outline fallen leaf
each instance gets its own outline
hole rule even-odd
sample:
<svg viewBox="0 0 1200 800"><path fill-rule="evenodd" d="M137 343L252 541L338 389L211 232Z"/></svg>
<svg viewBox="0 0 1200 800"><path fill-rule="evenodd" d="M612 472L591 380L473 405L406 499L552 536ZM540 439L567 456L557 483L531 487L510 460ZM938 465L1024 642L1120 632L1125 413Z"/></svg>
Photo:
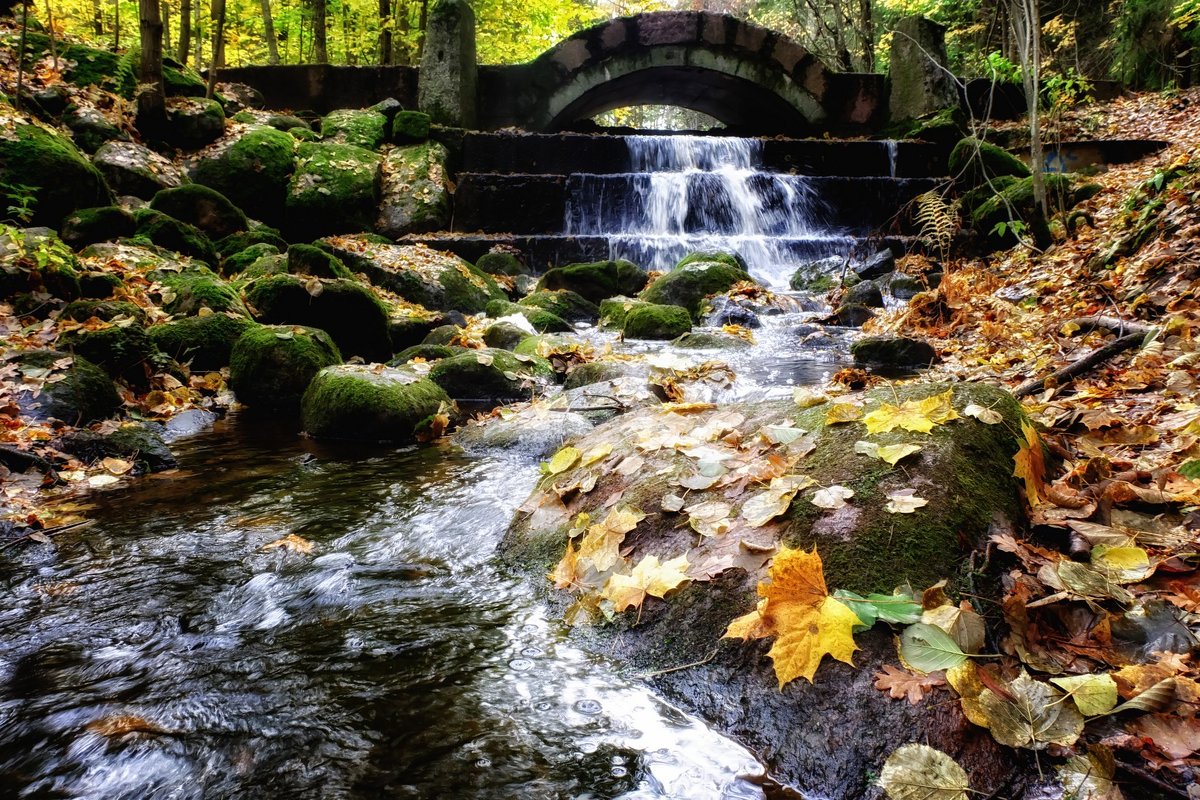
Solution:
<svg viewBox="0 0 1200 800"><path fill-rule="evenodd" d="M971 790L967 774L949 755L923 744L906 744L894 751L885 762L879 778L879 784L891 800L968 800L968 794Z"/></svg>
<svg viewBox="0 0 1200 800"><path fill-rule="evenodd" d="M1022 670L1021 674L1006 687L1012 700L986 689L980 695L980 705L988 719L988 727L995 739L1005 746L1041 750L1052 744L1070 746L1077 740L1084 727L1084 719L1072 701L1052 686L1035 680Z"/></svg>
<svg viewBox="0 0 1200 800"><path fill-rule="evenodd" d="M983 618L971 609L950 605L944 605L924 612L921 621L936 626L948 634L958 645L964 653L971 654L979 653L985 644L986 628Z"/></svg>
<svg viewBox="0 0 1200 800"><path fill-rule="evenodd" d="M809 501L814 505L820 508L832 510L839 509L847 505L847 500L854 496L854 491L844 486L835 484L818 490Z"/></svg>
<svg viewBox="0 0 1200 800"><path fill-rule="evenodd" d="M129 472L133 468L134 464L129 461L113 457L103 458L101 464L105 469L114 475L123 475Z"/></svg>
<svg viewBox="0 0 1200 800"><path fill-rule="evenodd" d="M827 425L832 425L856 421L862 418L863 410L861 406L853 403L833 403L826 414L825 421Z"/></svg>
<svg viewBox="0 0 1200 800"><path fill-rule="evenodd" d="M260 549L265 552L276 549L282 549L290 552L302 554L308 554L312 553L314 546L311 542L293 533L271 542L263 545Z"/></svg>
<svg viewBox="0 0 1200 800"><path fill-rule="evenodd" d="M1118 698L1117 684L1108 673L1050 678L1050 682L1067 692L1081 713L1087 716L1095 716L1108 713L1116 706Z"/></svg>
<svg viewBox="0 0 1200 800"><path fill-rule="evenodd" d="M1135 721L1131 727L1138 735L1152 740L1155 746L1171 758L1177 760L1185 758L1200 748L1200 720L1184 718L1172 715L1157 714L1149 716L1144 716Z"/></svg>
<svg viewBox="0 0 1200 800"><path fill-rule="evenodd" d="M785 514L797 492L813 483L812 479L805 475L774 477L766 490L755 495L745 502L740 513L750 527L760 527L776 517Z"/></svg>
<svg viewBox="0 0 1200 800"><path fill-rule="evenodd" d="M993 409L982 406L978 404L973 403L966 406L963 412L965 416L972 417L986 424L998 424L1003 422L1003 415Z"/></svg>
<svg viewBox="0 0 1200 800"><path fill-rule="evenodd" d="M554 475L561 473L572 467L581 457L581 453L577 448L567 446L561 449L547 462L546 469L547 474Z"/></svg>
<svg viewBox="0 0 1200 800"><path fill-rule="evenodd" d="M1073 800L1124 800L1124 796L1113 780L1116 766L1111 750L1099 745L1089 747L1089 753L1071 756L1063 765L1057 767L1058 777L1063 786L1063 797Z"/></svg>
<svg viewBox="0 0 1200 800"><path fill-rule="evenodd" d="M873 442L861 440L855 443L854 449L855 453L864 455L882 460L893 466L904 458L922 450L921 446L912 444L901 444L881 446Z"/></svg>
<svg viewBox="0 0 1200 800"><path fill-rule="evenodd" d="M872 593L864 597L848 590L839 589L834 592L834 596L843 602L855 612L864 627L871 628L878 619L893 624L912 624L921 621L922 607L920 603L915 602L911 594L905 594L899 591L892 595Z"/></svg>
<svg viewBox="0 0 1200 800"><path fill-rule="evenodd" d="M888 502L884 509L890 513L914 513L917 509L927 505L929 501L916 495L915 490L907 489L887 494Z"/></svg>
<svg viewBox="0 0 1200 800"><path fill-rule="evenodd" d="M917 675L890 665L883 665L883 672L876 673L874 685L878 690L888 692L891 697L896 699L907 698L912 705L918 705L930 689L945 685L945 679L939 675Z"/></svg>
<svg viewBox="0 0 1200 800"><path fill-rule="evenodd" d="M926 673L954 668L966 661L967 657L954 639L938 627L924 623L916 623L906 628L900 635L900 656L905 664Z"/></svg>
<svg viewBox="0 0 1200 800"><path fill-rule="evenodd" d="M655 555L648 555L642 558L629 575L615 574L610 577L603 590L602 596L612 602L615 611L619 613L631 607L640 608L647 596L663 598L666 594L689 580L687 574L688 562L685 554L661 563Z"/></svg>
<svg viewBox="0 0 1200 800"><path fill-rule="evenodd" d="M730 504L719 501L706 501L683 508L689 517L689 525L698 533L704 536L711 537L719 536L727 531L731 524L728 518L732 508Z"/></svg>
<svg viewBox="0 0 1200 800"><path fill-rule="evenodd" d="M1045 475L1046 469L1042 442L1036 430L1029 422L1022 420L1021 426L1024 439L1018 439L1020 445L1018 451L1013 457L1015 463L1013 475L1024 479L1027 497L1030 505L1037 506L1043 504L1046 488Z"/></svg>
<svg viewBox="0 0 1200 800"><path fill-rule="evenodd" d="M921 400L906 400L898 406L883 402L880 407L863 417L863 421L869 433L873 434L892 431L897 428L922 433L930 433L935 425L943 424L959 417L952 406L953 390Z"/></svg>

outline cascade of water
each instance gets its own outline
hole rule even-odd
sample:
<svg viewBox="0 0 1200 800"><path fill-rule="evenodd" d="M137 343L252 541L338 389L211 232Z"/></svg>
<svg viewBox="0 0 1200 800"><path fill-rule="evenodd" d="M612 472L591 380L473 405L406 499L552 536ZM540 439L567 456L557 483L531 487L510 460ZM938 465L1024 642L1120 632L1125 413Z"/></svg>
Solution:
<svg viewBox="0 0 1200 800"><path fill-rule="evenodd" d="M889 171L889 176L893 178L897 177L898 140L889 139L884 141L883 144L886 149L888 155Z"/></svg>
<svg viewBox="0 0 1200 800"><path fill-rule="evenodd" d="M569 235L606 237L612 258L626 258L648 269L669 269L688 252L704 250L731 251L742 256L754 276L772 285L784 285L799 261L847 251L851 239L846 232L833 230L826 220L826 210L811 177L761 171L761 140L702 136L627 136L632 171L622 175L572 175L564 230Z"/></svg>

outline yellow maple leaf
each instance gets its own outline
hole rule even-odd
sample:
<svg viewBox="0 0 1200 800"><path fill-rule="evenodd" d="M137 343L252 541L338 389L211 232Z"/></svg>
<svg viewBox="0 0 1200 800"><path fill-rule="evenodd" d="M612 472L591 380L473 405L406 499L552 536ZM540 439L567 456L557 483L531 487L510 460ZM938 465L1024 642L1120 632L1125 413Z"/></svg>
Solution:
<svg viewBox="0 0 1200 800"><path fill-rule="evenodd" d="M1022 420L1021 426L1024 437L1017 452L1013 457L1015 463L1013 475L1024 479L1027 498L1031 506L1042 505L1045 488L1045 463L1041 440L1035 428L1028 421Z"/></svg>
<svg viewBox="0 0 1200 800"><path fill-rule="evenodd" d="M873 434L890 431L899 428L915 432L930 433L934 425L938 425L959 417L952 404L952 389L941 394L931 396L922 400L908 400L897 406L889 403L882 403L879 408L864 416L863 421L869 433Z"/></svg>
<svg viewBox="0 0 1200 800"><path fill-rule="evenodd" d="M852 403L834 403L827 412L825 421L827 425L831 425L856 421L862 417L862 407Z"/></svg>
<svg viewBox="0 0 1200 800"><path fill-rule="evenodd" d="M568 540L567 549L563 557L553 570L547 577L554 582L554 587L561 590L570 588L578 582L578 571L579 551L572 542Z"/></svg>
<svg viewBox="0 0 1200 800"><path fill-rule="evenodd" d="M627 507L621 507L610 510L602 522L589 526L588 531L581 541L578 555L579 561L591 566L598 572L605 572L613 568L621 559L619 548L624 539L626 533L634 529L645 516L640 510Z"/></svg>
<svg viewBox="0 0 1200 800"><path fill-rule="evenodd" d="M772 635L762 615L767 603L766 597L759 600L755 610L735 619L731 622L722 638L740 638L746 640L765 638Z"/></svg>
<svg viewBox="0 0 1200 800"><path fill-rule="evenodd" d="M685 554L661 563L655 555L648 555L642 558L629 575L615 574L610 577L603 590L602 596L612 602L616 612L621 612L631 607L640 608L647 596L662 598L669 592L689 580L686 571L689 565Z"/></svg>

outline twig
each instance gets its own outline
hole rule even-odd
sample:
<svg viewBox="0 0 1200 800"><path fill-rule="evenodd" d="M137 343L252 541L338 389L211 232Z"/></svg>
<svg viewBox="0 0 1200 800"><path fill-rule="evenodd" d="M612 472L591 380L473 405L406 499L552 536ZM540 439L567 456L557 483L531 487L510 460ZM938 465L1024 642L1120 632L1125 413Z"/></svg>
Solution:
<svg viewBox="0 0 1200 800"><path fill-rule="evenodd" d="M707 657L701 660L686 664L646 673L639 675L643 679L649 679L674 672L692 668L706 664L713 660L717 654L719 648L719 644Z"/></svg>
<svg viewBox="0 0 1200 800"><path fill-rule="evenodd" d="M1141 768L1127 762L1118 760L1116 763L1118 768L1143 781L1152 785L1169 796L1181 798L1185 800L1190 797L1189 793L1177 786L1173 786Z"/></svg>
<svg viewBox="0 0 1200 800"><path fill-rule="evenodd" d="M39 535L49 537L73 529L89 526L96 522L91 519L54 527L42 530L35 530L6 543L0 547L0 552L23 542L33 539L34 535Z"/></svg>
<svg viewBox="0 0 1200 800"><path fill-rule="evenodd" d="M1039 392L1051 381L1057 385L1083 374L1121 353L1139 346L1147 337L1157 333L1157 328L1142 325L1107 316L1094 316L1071 320L1068 324L1075 324L1081 333L1099 330L1117 334L1119 338L1084 357L1042 378L1027 381L1014 391L1014 396L1020 398Z"/></svg>

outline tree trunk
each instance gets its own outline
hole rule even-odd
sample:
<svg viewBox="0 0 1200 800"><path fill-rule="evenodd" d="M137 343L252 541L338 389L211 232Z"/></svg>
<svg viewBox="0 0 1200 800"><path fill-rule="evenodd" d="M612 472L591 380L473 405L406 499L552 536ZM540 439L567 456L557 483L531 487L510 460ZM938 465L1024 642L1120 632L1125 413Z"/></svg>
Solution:
<svg viewBox="0 0 1200 800"><path fill-rule="evenodd" d="M1031 139L1031 166L1035 204L1044 216L1048 218L1048 208L1043 170L1044 160L1040 126L1040 13L1039 0L1010 0L1009 14L1022 69L1024 87L1026 95Z"/></svg>
<svg viewBox="0 0 1200 800"><path fill-rule="evenodd" d="M863 61L862 72L873 72L875 67L874 42L874 28L873 9L871 0L859 0L859 24L862 48L862 57Z"/></svg>
<svg viewBox="0 0 1200 800"><path fill-rule="evenodd" d="M177 57L180 62L185 65L188 63L191 46L191 28L192 0L181 0L180 13L180 33L177 53Z"/></svg>
<svg viewBox="0 0 1200 800"><path fill-rule="evenodd" d="M392 44L392 23L391 0L379 0L378 7L380 27L380 51L379 60L380 64L391 64L393 59Z"/></svg>
<svg viewBox="0 0 1200 800"><path fill-rule="evenodd" d="M160 140L166 128L165 93L163 74L163 24L160 14L159 0L139 0L139 9L141 54L137 106L137 127L146 139L152 141Z"/></svg>
<svg viewBox="0 0 1200 800"><path fill-rule="evenodd" d="M114 50L120 50L120 30L121 26L120 11L120 0L114 0L114 8L115 12L114 17Z"/></svg>
<svg viewBox="0 0 1200 800"><path fill-rule="evenodd" d="M428 22L428 17L429 5L428 0L420 0L420 11L418 25L419 30L416 57L413 63L418 65L422 57Z"/></svg>
<svg viewBox="0 0 1200 800"><path fill-rule="evenodd" d="M163 28L162 34L163 50L170 46L171 38L170 24L171 10L169 0L161 0L161 5L160 10Z"/></svg>
<svg viewBox="0 0 1200 800"><path fill-rule="evenodd" d="M324 64L329 62L327 46L327 5L326 0L312 0L313 18L313 32L314 62Z"/></svg>
<svg viewBox="0 0 1200 800"><path fill-rule="evenodd" d="M268 60L270 65L276 65L280 62L273 21L271 13L270 0L260 0L263 18L264 34L268 48Z"/></svg>
<svg viewBox="0 0 1200 800"><path fill-rule="evenodd" d="M224 53L224 30L226 15L226 7L225 0L213 0L212 17L214 25L212 39L212 60L209 66L209 72L206 93L206 97L211 99L214 93L218 70L223 63Z"/></svg>
<svg viewBox="0 0 1200 800"><path fill-rule="evenodd" d="M103 12L100 0L92 0L92 9L93 13L92 18L94 35L98 39L102 38L104 34L104 25Z"/></svg>
<svg viewBox="0 0 1200 800"><path fill-rule="evenodd" d="M58 69L58 63L57 47L54 30L54 18L50 0L46 0L46 5L47 23L46 27L48 35L49 45L53 61L53 67L56 72Z"/></svg>

